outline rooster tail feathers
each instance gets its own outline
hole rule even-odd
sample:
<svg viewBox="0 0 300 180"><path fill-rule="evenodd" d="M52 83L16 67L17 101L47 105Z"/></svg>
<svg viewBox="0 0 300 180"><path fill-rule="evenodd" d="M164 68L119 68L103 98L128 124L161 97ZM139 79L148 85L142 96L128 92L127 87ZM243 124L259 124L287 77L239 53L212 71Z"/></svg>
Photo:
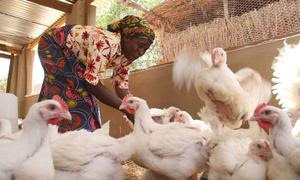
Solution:
<svg viewBox="0 0 300 180"><path fill-rule="evenodd" d="M185 85L188 91L191 87L200 72L204 69L211 67L212 63L211 58L211 54L207 52L202 52L194 48L190 48L184 47L176 56L176 60L173 66L173 81L176 87L180 89Z"/></svg>
<svg viewBox="0 0 300 180"><path fill-rule="evenodd" d="M300 42L296 45L290 45L284 42L284 47L279 50L279 55L275 59L272 66L273 72L273 78L272 80L274 84L272 88L275 95L276 93L276 99L278 99L280 104L285 108L292 109L300 109L300 94L299 96L300 89Z"/></svg>

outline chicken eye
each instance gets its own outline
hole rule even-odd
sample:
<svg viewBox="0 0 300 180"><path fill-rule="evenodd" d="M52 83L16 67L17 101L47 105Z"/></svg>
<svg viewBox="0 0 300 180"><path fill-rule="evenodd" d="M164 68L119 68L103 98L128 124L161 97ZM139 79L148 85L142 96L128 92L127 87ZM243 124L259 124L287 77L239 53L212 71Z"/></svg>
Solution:
<svg viewBox="0 0 300 180"><path fill-rule="evenodd" d="M257 147L260 149L263 147L259 144L257 144Z"/></svg>
<svg viewBox="0 0 300 180"><path fill-rule="evenodd" d="M55 110L56 108L56 106L54 105L50 105L49 108L51 110Z"/></svg>
<svg viewBox="0 0 300 180"><path fill-rule="evenodd" d="M263 113L266 115L270 115L272 113L271 110L267 110Z"/></svg>
<svg viewBox="0 0 300 180"><path fill-rule="evenodd" d="M182 117L184 115L180 114L179 117Z"/></svg>
<svg viewBox="0 0 300 180"><path fill-rule="evenodd" d="M133 100L129 100L129 103L132 104L133 102Z"/></svg>

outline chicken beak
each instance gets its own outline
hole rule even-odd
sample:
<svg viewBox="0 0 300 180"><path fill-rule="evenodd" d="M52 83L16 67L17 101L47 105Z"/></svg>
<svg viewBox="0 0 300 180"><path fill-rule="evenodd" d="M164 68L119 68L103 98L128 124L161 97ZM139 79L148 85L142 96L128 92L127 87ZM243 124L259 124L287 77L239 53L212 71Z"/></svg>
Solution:
<svg viewBox="0 0 300 180"><path fill-rule="evenodd" d="M260 117L259 116L255 116L255 115L249 118L251 119L248 120L252 121L256 121L260 119Z"/></svg>
<svg viewBox="0 0 300 180"><path fill-rule="evenodd" d="M123 103L119 106L119 110L125 110L126 109L126 105Z"/></svg>
<svg viewBox="0 0 300 180"><path fill-rule="evenodd" d="M66 119L70 121L72 120L72 116L70 112L68 110L67 112L61 113L60 117L63 119Z"/></svg>

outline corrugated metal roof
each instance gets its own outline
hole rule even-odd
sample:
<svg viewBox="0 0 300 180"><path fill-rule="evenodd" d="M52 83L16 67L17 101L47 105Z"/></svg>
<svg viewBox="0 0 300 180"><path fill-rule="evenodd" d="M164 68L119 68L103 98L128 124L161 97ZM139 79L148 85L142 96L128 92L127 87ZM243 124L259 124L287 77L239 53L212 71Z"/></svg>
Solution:
<svg viewBox="0 0 300 180"><path fill-rule="evenodd" d="M19 44L23 45L32 42L36 38L55 22L64 15L64 12L43 6L24 0L0 0L0 20L1 24L0 29L0 41L3 41L14 44Z"/></svg>

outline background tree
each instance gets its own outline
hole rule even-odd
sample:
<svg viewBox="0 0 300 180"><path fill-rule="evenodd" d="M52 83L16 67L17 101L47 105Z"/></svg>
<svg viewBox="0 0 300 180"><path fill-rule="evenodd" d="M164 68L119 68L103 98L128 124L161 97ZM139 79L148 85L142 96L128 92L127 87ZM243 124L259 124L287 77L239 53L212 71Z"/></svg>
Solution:
<svg viewBox="0 0 300 180"><path fill-rule="evenodd" d="M111 3L106 10L101 10L97 12L97 17L96 21L97 25L106 29L107 25L116 21L126 16L127 15L134 15L141 16L140 12L132 8L124 6L125 5L121 4L120 0L113 0L109 3ZM131 66L131 70L140 69L144 69L151 66L158 64L158 63L162 56L161 55L160 46L158 38L156 38L156 39L152 45L143 56L133 62ZM132 0L147 9L150 9L164 1L165 0Z"/></svg>
<svg viewBox="0 0 300 180"><path fill-rule="evenodd" d="M7 77L2 77L0 80L0 92L6 92L7 84Z"/></svg>

